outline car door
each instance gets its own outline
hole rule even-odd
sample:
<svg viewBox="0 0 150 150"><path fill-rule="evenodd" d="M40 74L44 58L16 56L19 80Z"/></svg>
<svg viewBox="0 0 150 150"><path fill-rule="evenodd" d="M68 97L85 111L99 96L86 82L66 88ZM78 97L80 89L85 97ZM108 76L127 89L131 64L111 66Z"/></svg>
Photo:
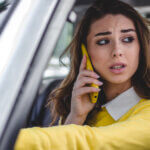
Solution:
<svg viewBox="0 0 150 150"><path fill-rule="evenodd" d="M9 16L2 24L0 42L0 54L1 58L0 69L0 120L0 150L12 150L15 142L19 129L25 127L37 92L39 87L43 72L49 60L54 49L60 33L69 14L74 4L75 0L38 0L34 1L30 0L23 0L19 1L15 0L17 1L13 1L14 6Z"/></svg>

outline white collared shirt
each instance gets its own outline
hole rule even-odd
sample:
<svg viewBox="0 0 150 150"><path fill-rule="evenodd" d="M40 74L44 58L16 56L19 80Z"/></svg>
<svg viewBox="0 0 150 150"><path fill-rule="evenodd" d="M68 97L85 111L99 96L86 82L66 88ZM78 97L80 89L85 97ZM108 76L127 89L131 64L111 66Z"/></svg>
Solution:
<svg viewBox="0 0 150 150"><path fill-rule="evenodd" d="M133 87L130 88L118 96L114 98L114 99L107 103L103 105L102 106L102 107L106 107L106 109L110 115L111 115L113 119L117 121L120 118L135 105L141 100L141 97L138 96L135 91Z"/></svg>

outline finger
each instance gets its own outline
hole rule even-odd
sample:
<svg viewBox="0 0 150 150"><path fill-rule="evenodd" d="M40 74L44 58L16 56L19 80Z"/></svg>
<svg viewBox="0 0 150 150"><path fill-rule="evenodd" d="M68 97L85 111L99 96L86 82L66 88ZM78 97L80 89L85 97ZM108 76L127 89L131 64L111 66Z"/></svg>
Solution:
<svg viewBox="0 0 150 150"><path fill-rule="evenodd" d="M79 71L80 69L80 71L86 69L86 55L84 55L81 62L80 67Z"/></svg>
<svg viewBox="0 0 150 150"><path fill-rule="evenodd" d="M83 70L79 73L78 78L82 77L86 77L84 76L89 77L96 78L100 78L100 76L96 73L93 71L87 70Z"/></svg>
<svg viewBox="0 0 150 150"><path fill-rule="evenodd" d="M75 89L78 88L82 87L87 84L92 84L93 83L99 86L102 86L103 84L104 83L96 79L88 77L82 77L81 79L80 77L80 81L79 79L75 86Z"/></svg>
<svg viewBox="0 0 150 150"><path fill-rule="evenodd" d="M76 92L76 96L79 96L84 95L89 93L98 92L102 89L99 88L91 87L83 87L85 88L81 88L77 90L76 90L75 94Z"/></svg>

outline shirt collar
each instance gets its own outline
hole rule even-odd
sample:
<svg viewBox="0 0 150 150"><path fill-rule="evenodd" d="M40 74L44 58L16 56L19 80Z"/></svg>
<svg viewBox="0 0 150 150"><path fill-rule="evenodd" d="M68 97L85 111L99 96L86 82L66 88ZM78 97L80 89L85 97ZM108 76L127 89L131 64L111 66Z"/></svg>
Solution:
<svg viewBox="0 0 150 150"><path fill-rule="evenodd" d="M130 109L140 101L141 97L138 96L135 91L133 87L131 87L131 88L127 90L109 102L103 105L102 106L102 107L106 107L107 110L110 115L111 115L113 119L117 121L120 118Z"/></svg>

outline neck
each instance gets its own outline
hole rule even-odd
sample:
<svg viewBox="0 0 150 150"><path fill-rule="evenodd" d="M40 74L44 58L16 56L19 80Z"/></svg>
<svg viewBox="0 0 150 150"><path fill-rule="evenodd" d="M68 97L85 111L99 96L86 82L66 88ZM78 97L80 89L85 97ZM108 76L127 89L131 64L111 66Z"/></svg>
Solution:
<svg viewBox="0 0 150 150"><path fill-rule="evenodd" d="M131 82L130 81L128 82L119 84L105 83L103 84L105 85L104 88L104 94L105 92L106 100L107 102L112 100L113 99L117 96L119 95L130 88L131 86Z"/></svg>

